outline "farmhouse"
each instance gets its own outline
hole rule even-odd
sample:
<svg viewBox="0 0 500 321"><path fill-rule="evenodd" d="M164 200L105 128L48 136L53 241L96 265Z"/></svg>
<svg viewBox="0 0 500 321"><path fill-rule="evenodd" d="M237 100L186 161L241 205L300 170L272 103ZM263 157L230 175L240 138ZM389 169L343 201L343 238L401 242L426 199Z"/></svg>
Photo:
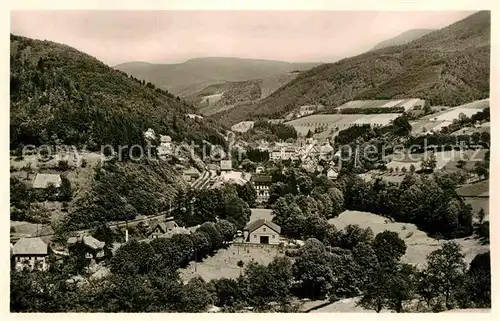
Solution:
<svg viewBox="0 0 500 321"><path fill-rule="evenodd" d="M324 109L324 105L302 105L304 106L300 106L297 110L292 111L292 112L285 116L285 119L289 120L306 116L311 114L317 111Z"/></svg>
<svg viewBox="0 0 500 321"><path fill-rule="evenodd" d="M57 188L59 188L60 187L62 182L61 178L59 174L45 174L37 173L33 184L33 188L40 189L44 189L52 185Z"/></svg>
<svg viewBox="0 0 500 321"><path fill-rule="evenodd" d="M12 253L11 262L12 267L18 270L22 270L27 267L31 271L35 269L43 271L47 269L47 264L46 259L48 255L48 245L40 238L36 237L34 238L22 238L17 241L14 245L12 249Z"/></svg>
<svg viewBox="0 0 500 321"><path fill-rule="evenodd" d="M175 229L179 228L179 227L172 217L168 218L167 218L165 222L161 222L154 225L152 230L149 235L149 238L152 239L160 237L165 237L167 233Z"/></svg>
<svg viewBox="0 0 500 321"><path fill-rule="evenodd" d="M93 263L100 260L104 258L104 249L105 243L100 241L89 235L82 235L77 237L70 237L67 242L70 254L73 253L84 253L86 259L89 263Z"/></svg>
<svg viewBox="0 0 500 321"><path fill-rule="evenodd" d="M272 180L271 176L261 175L252 175L251 180L250 180L252 185L256 191L257 193L257 202L267 202L269 198L269 193L270 185L272 184Z"/></svg>
<svg viewBox="0 0 500 321"><path fill-rule="evenodd" d="M259 219L255 221L248 224L244 229L244 237L245 241L249 243L260 244L279 244L279 240L280 236L281 228L276 224L264 219Z"/></svg>
<svg viewBox="0 0 500 321"><path fill-rule="evenodd" d="M326 143L326 144L320 147L320 157L323 159L331 159L333 156L334 148L328 143Z"/></svg>

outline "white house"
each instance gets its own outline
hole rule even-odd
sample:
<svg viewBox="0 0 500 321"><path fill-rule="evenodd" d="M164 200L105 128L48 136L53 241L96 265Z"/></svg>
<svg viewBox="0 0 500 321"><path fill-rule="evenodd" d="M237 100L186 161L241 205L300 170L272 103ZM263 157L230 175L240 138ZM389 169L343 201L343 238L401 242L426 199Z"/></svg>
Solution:
<svg viewBox="0 0 500 321"><path fill-rule="evenodd" d="M156 138L156 136L154 130L152 128L148 128L148 129L144 134L145 141L146 140L155 140Z"/></svg>
<svg viewBox="0 0 500 321"><path fill-rule="evenodd" d="M62 181L61 176L58 174L47 174L37 173L33 184L33 188L46 188L51 185L52 185L57 188L61 187Z"/></svg>
<svg viewBox="0 0 500 321"><path fill-rule="evenodd" d="M203 119L203 117L199 115L195 114L186 114L187 117L191 119Z"/></svg>
<svg viewBox="0 0 500 321"><path fill-rule="evenodd" d="M269 198L269 193L270 187L272 183L272 177L267 175L252 175L250 181L252 185L256 191L257 195L257 202L267 202Z"/></svg>
<svg viewBox="0 0 500 321"><path fill-rule="evenodd" d="M264 219L259 219L255 221L248 224L244 229L244 237L245 241L249 243L260 244L280 244L280 238L281 228L276 224Z"/></svg>
<svg viewBox="0 0 500 321"><path fill-rule="evenodd" d="M335 169L331 168L327 171L327 177L330 179L336 179L338 177L338 173Z"/></svg>
<svg viewBox="0 0 500 321"><path fill-rule="evenodd" d="M163 156L172 153L172 140L170 136L168 135L160 135L160 144L157 148L158 155L161 156Z"/></svg>
<svg viewBox="0 0 500 321"><path fill-rule="evenodd" d="M232 161L230 160L221 160L220 162L220 166L221 170L228 171L232 170Z"/></svg>
<svg viewBox="0 0 500 321"><path fill-rule="evenodd" d="M39 236L34 238L22 238L17 241L14 245L12 249L12 254L11 261L13 268L20 270L27 268L30 270L38 269L43 271L47 269L47 264L46 259L48 256L48 246Z"/></svg>

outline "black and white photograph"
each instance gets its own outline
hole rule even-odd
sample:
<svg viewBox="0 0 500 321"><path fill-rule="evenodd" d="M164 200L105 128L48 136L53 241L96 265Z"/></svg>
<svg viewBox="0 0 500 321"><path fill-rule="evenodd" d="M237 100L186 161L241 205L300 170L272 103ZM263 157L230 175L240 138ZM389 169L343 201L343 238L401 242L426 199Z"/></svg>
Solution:
<svg viewBox="0 0 500 321"><path fill-rule="evenodd" d="M490 241L490 70L493 10L289 10L173 10L161 7L156 10L10 10L9 148L10 152L10 258L7 272L10 313L388 313L492 312Z"/></svg>

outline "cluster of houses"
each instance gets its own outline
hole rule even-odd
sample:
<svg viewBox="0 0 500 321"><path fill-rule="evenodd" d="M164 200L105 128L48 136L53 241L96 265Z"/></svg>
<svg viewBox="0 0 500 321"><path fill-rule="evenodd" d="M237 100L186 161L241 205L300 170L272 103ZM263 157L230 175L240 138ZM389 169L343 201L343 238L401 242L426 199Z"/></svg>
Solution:
<svg viewBox="0 0 500 321"><path fill-rule="evenodd" d="M58 250L52 247L41 237L23 237L17 240L11 247L10 257L11 259L11 268L19 270L27 269L32 270L46 270L48 267L47 259L51 253L60 256L66 256L77 253L83 254L89 267L101 261L105 258L105 243L98 240L84 231L82 234L70 237L68 239L64 250ZM161 220L150 219L145 225L150 229L146 239L140 241L148 242L157 238L169 238L176 234L191 234L189 229L178 226L173 217L168 217ZM113 254L121 245L120 243L115 243L109 247ZM128 242L128 229L126 232L125 241Z"/></svg>
<svg viewBox="0 0 500 321"><path fill-rule="evenodd" d="M88 267L101 262L105 257L105 243L88 234L82 234L75 236L69 237L67 241L65 250L61 251L52 247L40 237L27 237L21 238L14 243L10 245L10 249L11 269L22 270L27 269L31 271L36 270L44 271L48 269L49 265L48 261L49 255L66 256L73 254L84 255ZM263 219L259 219L251 222L244 228L244 242L255 244L280 244L280 238L281 228L269 220ZM189 228L179 227L171 216L160 221L150 220L148 224L150 228L147 239L140 240L143 242L148 242L154 239L161 238L169 238L177 234L191 234L197 227ZM114 243L110 248L112 255L122 245L119 243ZM126 243L128 240L128 233L126 233Z"/></svg>
<svg viewBox="0 0 500 321"><path fill-rule="evenodd" d="M189 183L192 187L197 189L204 188L216 188L226 183L231 183L241 185L251 183L257 193L257 203L264 203L268 201L269 197L269 190L272 183L271 176L264 174L265 170L263 166L258 166L253 173L248 173L240 170L233 167L233 162L229 159L224 159L217 162L205 165L203 172L195 167L183 168L182 173L184 180ZM329 142L321 144L312 139L299 139L292 143L277 143L272 146L268 144L258 144L257 148L262 151L268 151L270 160L277 161L301 161L301 166L307 171L311 173L319 173L326 176L330 179L336 179L338 175L338 171L335 159L339 156L339 152L335 153L334 149Z"/></svg>
<svg viewBox="0 0 500 321"><path fill-rule="evenodd" d="M266 147L269 153L270 159L274 161L287 160L300 160L304 161L308 159L310 160L327 159L332 159L334 155L334 149L328 141L321 145L316 141L310 138L308 139L299 139L293 143L277 143L272 147Z"/></svg>
<svg viewBox="0 0 500 321"><path fill-rule="evenodd" d="M158 137L159 143L159 144L156 148L158 156L162 159L166 159L167 156L173 153L174 145L173 147L172 138L168 135L161 135L157 136L153 129L149 128L144 134L144 138L147 142L151 142L156 140Z"/></svg>

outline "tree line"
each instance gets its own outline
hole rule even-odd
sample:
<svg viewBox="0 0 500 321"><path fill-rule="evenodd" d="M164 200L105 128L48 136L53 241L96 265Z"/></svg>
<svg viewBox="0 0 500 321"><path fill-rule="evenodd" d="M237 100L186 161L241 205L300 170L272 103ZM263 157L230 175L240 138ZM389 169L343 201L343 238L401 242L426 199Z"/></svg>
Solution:
<svg viewBox="0 0 500 321"><path fill-rule="evenodd" d="M354 174L342 174L336 182L332 182L323 176L317 176L295 168L290 168L282 174L278 169L273 175L273 183L270 188L270 194L269 203L273 208L276 223L282 226L285 234L300 238L300 233L306 233L308 224L316 221L320 225L327 225L326 219L334 217L341 213L345 209L371 212L402 222L414 223L422 230L433 236L447 239L468 236L473 232L471 207L465 204L463 198L458 195L455 190L457 186L463 179L459 172L450 174L440 173L435 173L431 175L417 175L413 173L408 173L400 184L387 182L379 178L369 183Z"/></svg>
<svg viewBox="0 0 500 321"><path fill-rule="evenodd" d="M477 255L468 268L460 248L455 242L447 242L427 256L426 268L419 268L399 262L406 251L406 245L396 232L385 231L374 236L372 231L353 226L344 234L349 242L335 247L324 244L316 239L308 239L301 248L287 251L286 257L277 257L267 266L254 262L238 263L242 273L237 279L226 278L214 279L208 282L199 277L192 278L186 283L182 282L176 268L185 265L189 259L195 259L193 249L199 244L198 250L204 248L209 249L212 241L223 242L229 239L222 236L226 229L218 226L219 223L204 223L192 236L185 235L170 239L158 239L146 244L132 241L122 246L110 261L111 274L99 279L85 278L82 283L68 282L73 274L72 265L61 261L53 262L47 272L11 271L11 312L204 312L212 303L229 312L241 311L245 307L251 305L257 311L293 312L298 309L295 298L321 299L328 297L330 301L361 295L360 306L380 312L384 308L398 312L421 311L439 311L455 308L485 308L491 306L491 273L489 252ZM210 241L196 243L202 236Z"/></svg>

